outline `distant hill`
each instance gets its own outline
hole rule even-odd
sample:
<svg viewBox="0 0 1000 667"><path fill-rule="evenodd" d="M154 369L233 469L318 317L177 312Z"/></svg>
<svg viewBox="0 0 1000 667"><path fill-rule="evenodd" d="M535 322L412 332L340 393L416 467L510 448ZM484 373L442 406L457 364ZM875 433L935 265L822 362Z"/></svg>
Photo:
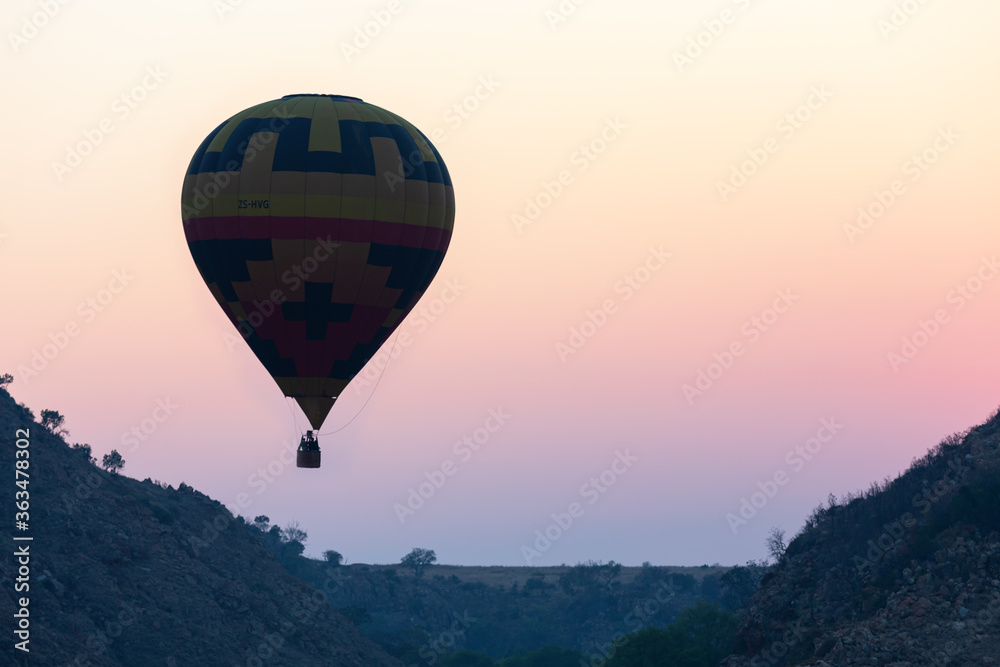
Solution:
<svg viewBox="0 0 1000 667"><path fill-rule="evenodd" d="M74 449L34 421L33 416L0 387L0 438L4 473L4 510L0 515L0 614L3 630L0 665L83 665L117 667L168 667L252 665L383 667L403 666L317 597L317 591L292 575L218 502L184 485L177 490L112 474L93 466L84 450ZM16 533L14 524L15 440L18 428L29 431L29 531ZM21 597L28 597L30 655L15 649L12 632ZM25 560L30 571L29 588L15 593L15 581ZM13 541L15 534L29 534L34 541ZM15 551L28 547L28 558L15 556Z"/></svg>
<svg viewBox="0 0 1000 667"><path fill-rule="evenodd" d="M728 667L801 665L850 666L1000 665L1000 409L982 425L947 438L895 479L873 484L867 491L834 500L816 509L801 533L790 542L783 557L765 576L742 617L737 634L738 653L723 663Z"/></svg>
<svg viewBox="0 0 1000 667"><path fill-rule="evenodd" d="M315 586L326 584L331 603L353 617L369 635L407 663L430 664L437 645L468 649L501 658L554 645L575 649L591 656L609 652L614 637L653 625L664 626L677 619L679 612L701 600L717 601L720 596L720 577L729 567L624 567L607 564L547 567L479 567L432 565L419 577L400 565L354 565L332 568L324 563L303 559L291 566L292 571Z"/></svg>

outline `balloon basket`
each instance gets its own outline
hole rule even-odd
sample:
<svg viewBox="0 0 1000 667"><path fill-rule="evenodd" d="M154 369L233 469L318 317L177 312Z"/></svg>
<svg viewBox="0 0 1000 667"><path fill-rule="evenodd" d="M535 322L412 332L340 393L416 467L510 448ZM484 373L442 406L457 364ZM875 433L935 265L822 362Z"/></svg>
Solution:
<svg viewBox="0 0 1000 667"><path fill-rule="evenodd" d="M321 460L319 446L315 431L307 431L301 440L297 453L296 463L298 468L319 468Z"/></svg>
<svg viewBox="0 0 1000 667"><path fill-rule="evenodd" d="M300 468L320 468L321 460L321 451L303 451L301 450L297 452L296 465Z"/></svg>

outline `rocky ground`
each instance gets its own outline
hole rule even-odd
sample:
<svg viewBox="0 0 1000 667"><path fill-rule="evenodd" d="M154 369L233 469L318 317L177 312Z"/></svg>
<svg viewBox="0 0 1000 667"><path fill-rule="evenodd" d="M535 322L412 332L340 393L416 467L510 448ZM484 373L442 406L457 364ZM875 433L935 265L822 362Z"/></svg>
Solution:
<svg viewBox="0 0 1000 667"><path fill-rule="evenodd" d="M766 643L753 659L748 656L733 656L725 663L726 667L747 667L751 665L780 665L784 656L798 653L796 644L801 643L811 655L791 664L831 667L889 666L898 667L1000 665L1000 580L995 578L995 564L1000 556L1000 535L994 533L984 540L974 534L967 536L956 535L948 548L936 551L933 561L913 562L901 571L906 583L885 599L884 605L868 618L847 623L835 628L819 628L808 616L796 627L794 623L782 626L789 633L788 650L783 646L780 638ZM754 607L750 613L757 618L744 623L744 628L754 623L763 626L766 622L759 616L761 607Z"/></svg>
<svg viewBox="0 0 1000 667"><path fill-rule="evenodd" d="M784 558L763 581L740 622L738 637L741 651L721 663L726 667L756 667L764 665L804 665L846 667L877 665L899 667L1000 665L1000 492L1000 416L995 415L986 424L947 440L918 462L902 477L815 514L809 526L790 544Z"/></svg>

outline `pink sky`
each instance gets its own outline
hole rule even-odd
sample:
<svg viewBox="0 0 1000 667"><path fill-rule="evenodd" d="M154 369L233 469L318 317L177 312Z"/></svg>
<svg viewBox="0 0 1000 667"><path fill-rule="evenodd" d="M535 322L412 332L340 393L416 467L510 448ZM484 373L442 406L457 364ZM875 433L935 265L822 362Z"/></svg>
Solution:
<svg viewBox="0 0 1000 667"><path fill-rule="evenodd" d="M99 455L118 448L129 476L192 485L245 515L300 521L309 534L308 554L336 548L352 562L393 562L415 546L435 549L442 563L554 565L592 559L669 564L734 563L760 557L771 525L794 533L817 503L899 472L949 433L980 423L1000 404L1000 339L996 170L1000 7L964 0L894 15L894 2L850 0L828 6L776 0L684 4L591 2L557 21L557 2L390 4L336 8L318 2L250 0L68 3L33 32L37 3L17 0L5 4L6 192L0 249L4 329L0 370L15 375L12 394L33 408L62 411L74 442L89 442ZM315 472L280 463L305 422L241 342L201 281L183 238L179 201L183 171L200 141L221 121L252 104L302 91L353 95L402 115L435 139L454 181L458 212L450 252L423 302L399 330L409 335L366 407L346 429L322 439L324 466ZM735 533L725 517L782 470L788 481ZM331 412L327 431L353 419L373 388L357 379ZM536 538L577 502L577 517L546 549L537 549ZM843 425L807 461L800 454L825 419ZM40 370L29 372L34 357L62 342ZM443 478L416 510L407 499ZM124 437L135 426L144 440Z"/></svg>

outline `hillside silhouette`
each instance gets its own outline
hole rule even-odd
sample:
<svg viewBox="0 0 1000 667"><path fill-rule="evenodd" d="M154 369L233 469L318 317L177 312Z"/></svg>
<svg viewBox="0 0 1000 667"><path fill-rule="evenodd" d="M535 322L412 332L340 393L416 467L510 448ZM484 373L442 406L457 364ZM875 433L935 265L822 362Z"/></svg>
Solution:
<svg viewBox="0 0 1000 667"><path fill-rule="evenodd" d="M7 391L0 387L0 426L5 470L14 471L14 431L27 428L30 433L30 579L28 592L15 593L13 583L20 565L14 551L27 543L14 541L13 511L4 512L0 521L2 540L0 612L9 631L21 595L30 598L30 654L13 649L13 635L7 635L0 650L0 665L84 665L114 667L162 666L167 667L251 665L329 665L335 667L401 667L402 663L388 655L322 599L317 591L289 573L221 504L183 484L176 489L107 472L91 464L89 451L70 448L62 439L36 422L30 410L17 404Z"/></svg>
<svg viewBox="0 0 1000 667"><path fill-rule="evenodd" d="M842 667L854 665L893 665L897 667L936 665L1000 665L1000 409L983 424L945 439L896 478L874 483L866 491L835 498L817 507L776 564L765 574L741 618L735 639L739 652L724 663L728 667L811 665Z"/></svg>

